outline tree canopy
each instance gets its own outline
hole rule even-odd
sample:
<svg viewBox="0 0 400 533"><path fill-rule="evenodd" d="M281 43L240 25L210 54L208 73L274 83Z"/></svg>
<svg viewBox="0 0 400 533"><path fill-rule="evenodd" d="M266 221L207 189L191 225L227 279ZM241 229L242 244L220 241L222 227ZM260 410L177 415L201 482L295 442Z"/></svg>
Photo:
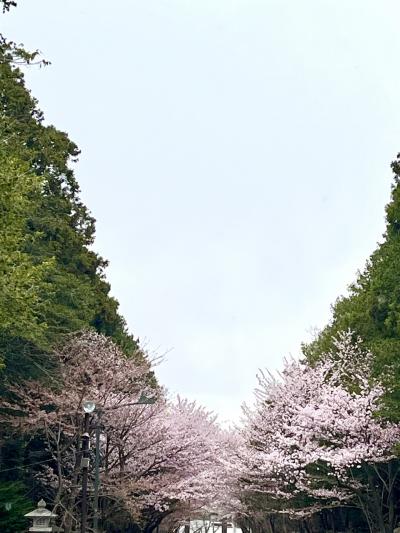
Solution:
<svg viewBox="0 0 400 533"><path fill-rule="evenodd" d="M79 197L79 187L72 168L79 155L79 149L69 138L67 134L44 122L44 116L25 85L24 76L20 66L15 64L17 58L28 63L36 55L25 53L3 39L0 49L0 125L2 222L1 238L3 269L8 273L2 279L5 289L0 306L0 353L8 360L8 348L14 355L13 344L28 341L41 349L51 346L61 335L89 326L113 338L128 353L137 354L137 342L127 331L125 322L118 312L118 302L109 295L110 288L103 273L108 263L91 249L95 233L95 221ZM2 308L15 310L13 313L2 312ZM11 317L20 317L17 325Z"/></svg>
<svg viewBox="0 0 400 533"><path fill-rule="evenodd" d="M383 378L387 392L385 400L385 413L388 418L399 420L400 415L400 254L400 154L391 165L394 175L391 200L386 207L386 230L383 237L383 241L369 258L363 271L359 273L357 279L349 288L348 295L338 298L332 308L332 320L317 336L313 342L303 347L304 353L310 362L318 361L322 354L334 348L334 340L338 332L349 329L362 338L374 355L374 372Z"/></svg>
<svg viewBox="0 0 400 533"><path fill-rule="evenodd" d="M224 431L210 412L184 399L171 400L154 378L153 368L139 342L128 330L106 278L107 261L94 251L95 219L82 201L74 170L81 151L66 133L49 124L25 83L24 68L49 64L35 51L31 52L0 34L0 390L3 400L0 410L0 531L21 531L27 526L21 516L32 507L30 499L45 496L52 504L66 533L79 526L82 422L82 400L92 398L98 407L89 427L92 434L96 420L103 435L98 445L102 461L100 466L102 521L108 531L153 531L167 519L166 531L174 530L193 512L237 513L245 530L257 533L283 531L295 521L300 531L325 531L353 527L356 531L392 532L400 515L400 463L398 456L400 421L400 154L392 164L394 179L391 199L386 208L386 229L383 239L345 295L332 306L332 319L310 344L303 346L304 360L287 362L279 379L261 373L254 409L244 409L244 423L240 431ZM157 401L153 405L137 406L143 392L153 394ZM17 5L15 0L0 0L4 14Z"/></svg>
<svg viewBox="0 0 400 533"><path fill-rule="evenodd" d="M23 70L35 64L45 65L37 51L32 52L0 35L0 331L0 393L3 398L11 398L10 384L22 383L28 379L37 379L46 387L60 380L60 364L53 354L55 348L70 334L79 330L91 328L113 340L127 357L142 365L146 358L136 338L128 332L124 318L118 313L118 301L110 295L110 287L105 278L106 261L92 250L95 234L95 220L80 198L80 189L72 170L79 157L79 149L67 134L46 123L37 101L26 87ZM42 457L41 441L29 441L25 436L13 430L8 423L0 426L0 494L7 492L15 512L31 505L23 494L32 494L32 481L26 468L37 457ZM3 11L8 11L17 2L3 1ZM12 519L10 512L4 517L0 516L0 522ZM156 385L149 370L149 384ZM10 482L16 490L8 490Z"/></svg>

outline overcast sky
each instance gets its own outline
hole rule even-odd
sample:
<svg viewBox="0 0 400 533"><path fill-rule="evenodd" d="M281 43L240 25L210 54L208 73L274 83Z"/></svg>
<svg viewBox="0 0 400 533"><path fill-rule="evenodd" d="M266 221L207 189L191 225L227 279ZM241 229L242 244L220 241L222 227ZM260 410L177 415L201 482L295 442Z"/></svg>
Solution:
<svg viewBox="0 0 400 533"><path fill-rule="evenodd" d="M159 378L172 392L193 398L219 413L222 419L238 419L241 401L251 398L258 367L279 368L285 355L299 353L300 342L309 339L310 328L323 326L330 317L330 304L344 291L375 247L384 229L384 206L390 195L391 176L389 164L400 149L399 0L34 0L18 0L18 8L2 18L2 30L10 38L40 51L53 63L49 68L28 70L27 81L50 123L67 132L83 151L76 171L84 200L97 219L96 250L111 261L107 274L130 329L151 349L170 353L158 371Z"/></svg>

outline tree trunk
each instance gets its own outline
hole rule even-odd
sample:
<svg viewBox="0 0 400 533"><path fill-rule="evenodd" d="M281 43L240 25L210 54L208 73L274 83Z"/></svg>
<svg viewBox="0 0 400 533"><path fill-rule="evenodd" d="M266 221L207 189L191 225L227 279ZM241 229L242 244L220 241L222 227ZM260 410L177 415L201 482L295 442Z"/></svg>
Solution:
<svg viewBox="0 0 400 533"><path fill-rule="evenodd" d="M77 497L79 492L78 482L80 469L81 457L81 451L79 447L76 453L76 457L74 467L71 486L71 491L65 502L65 510L63 524L64 529L64 533L71 533L74 521L73 510L75 506Z"/></svg>
<svg viewBox="0 0 400 533"><path fill-rule="evenodd" d="M397 524L396 508L395 503L395 491L394 489L398 472L398 467L395 461L390 461L388 465L388 519L389 531L393 531Z"/></svg>

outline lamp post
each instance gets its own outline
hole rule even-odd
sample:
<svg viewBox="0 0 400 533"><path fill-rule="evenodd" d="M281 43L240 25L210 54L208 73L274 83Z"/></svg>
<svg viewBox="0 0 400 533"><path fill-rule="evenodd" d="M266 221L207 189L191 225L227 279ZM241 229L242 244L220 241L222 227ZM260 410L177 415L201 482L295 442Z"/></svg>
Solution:
<svg viewBox="0 0 400 533"><path fill-rule="evenodd" d="M99 408L96 413L98 413L96 426L95 437L95 469L94 492L94 503L93 501L94 513L93 524L95 533L99 532L98 522L99 524L99 497L100 479L99 475L100 461L100 442L101 420L101 416L102 412Z"/></svg>
<svg viewBox="0 0 400 533"><path fill-rule="evenodd" d="M82 435L82 454L81 458L82 478L82 494L81 517L81 533L86 533L87 523L87 518L88 500L87 496L88 482L89 458L89 442L90 438L89 429L89 420L90 414L94 412L96 406L94 402L90 400L83 402L84 418L84 431Z"/></svg>
<svg viewBox="0 0 400 533"><path fill-rule="evenodd" d="M142 392L138 400L138 401L125 404L119 405L104 409L98 408L93 404L93 408L91 412L96 411L97 415L97 419L95 435L95 441L96 445L95 452L95 468L94 491L93 510L94 508L93 528L95 533L99 533L99 500L100 478L99 474L100 464L100 443L101 421L101 416L104 411L110 411L125 407L136 405L147 405L154 404L156 400L155 397L149 397ZM81 533L85 533L84 529ZM84 402L87 403L94 403L92 402Z"/></svg>

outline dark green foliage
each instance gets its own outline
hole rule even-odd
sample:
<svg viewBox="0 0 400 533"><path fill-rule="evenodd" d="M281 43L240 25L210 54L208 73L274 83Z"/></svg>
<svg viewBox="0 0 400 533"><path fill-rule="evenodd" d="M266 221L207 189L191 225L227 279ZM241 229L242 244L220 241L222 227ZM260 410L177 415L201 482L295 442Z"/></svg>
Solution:
<svg viewBox="0 0 400 533"><path fill-rule="evenodd" d="M349 295L338 299L332 309L333 314L331 322L323 329L314 342L303 347L305 354L310 361L317 361L321 354L333 348L332 341L339 331L350 329L363 338L366 345L375 354L375 371L383 380L388 389L385 414L390 418L400 420L400 154L392 164L394 175L391 201L386 208L386 218L387 224L383 242L370 257L363 272L359 274L356 282L349 287Z"/></svg>
<svg viewBox="0 0 400 533"><path fill-rule="evenodd" d="M13 286L4 276L4 286L10 287L6 308L10 311L9 304L15 307L15 311L5 313L2 320L0 300L0 350L9 363L14 353L14 341L10 341L10 335L16 337L18 346L25 339L29 346L24 352L30 351L29 344L33 342L37 348L46 351L64 334L90 326L111 337L129 354L136 351L138 342L127 333L124 320L118 313L118 302L109 296L110 287L104 278L104 269L108 263L88 248L94 241L95 221L79 198L79 187L70 166L78 158L79 150L66 134L43 124L43 114L25 86L23 74L15 62L30 62L36 58L36 53L30 55L3 39L0 45L0 160L4 178L0 182L1 193L4 200L1 211L2 227L13 228L14 240L8 244L8 250L2 245L3 257L8 266L9 276L15 275L17 265L25 264ZM6 317L18 317L21 326L18 330L15 320L8 324ZM19 199L21 208L14 217L15 198ZM30 301L20 295L30 295ZM8 368L19 366L13 363ZM25 317L23 325L20 317Z"/></svg>
<svg viewBox="0 0 400 533"><path fill-rule="evenodd" d="M26 490L22 484L14 481L4 482L0 481L0 531L3 533L16 533L25 531L29 521L23 515L34 509L34 504L26 497Z"/></svg>
<svg viewBox="0 0 400 533"><path fill-rule="evenodd" d="M110 337L121 346L127 356L142 357L137 340L129 334L124 320L118 312L118 302L109 295L110 287L105 278L104 272L107 262L90 249L94 240L95 221L79 197L79 186L75 178L71 165L77 161L79 150L66 133L44 123L44 116L25 84L22 66L35 64L44 65L37 52L31 53L0 35L0 396L4 398L10 395L7 384L29 378L43 380L43 386L58 383L58 369L52 357L52 348L62 342L65 334L90 327ZM33 474L42 468L38 463L50 460L43 443L23 436L14 427L0 427L0 532L25 531L26 521L21 517L35 505L24 495L28 494L36 502L40 496L33 482ZM16 3L2 0L3 10L7 11ZM5 499L13 505L8 512L4 507ZM149 379L154 384L154 377L150 374Z"/></svg>
<svg viewBox="0 0 400 533"><path fill-rule="evenodd" d="M267 514L259 510L247 516L240 516L238 520L238 524L242 529L244 533L278 533L284 532L309 533L345 532L372 533L363 517L359 509L349 507L347 508L341 508L323 509L320 513L302 518L279 513L271 514Z"/></svg>

